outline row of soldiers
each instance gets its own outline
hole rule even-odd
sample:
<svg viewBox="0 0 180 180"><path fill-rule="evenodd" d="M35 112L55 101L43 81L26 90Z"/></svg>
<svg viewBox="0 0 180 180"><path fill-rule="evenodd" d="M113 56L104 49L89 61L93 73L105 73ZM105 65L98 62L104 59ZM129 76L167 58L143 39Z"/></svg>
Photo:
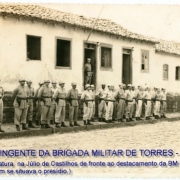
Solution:
<svg viewBox="0 0 180 180"><path fill-rule="evenodd" d="M16 127L17 131L20 131L22 125L22 130L29 130L29 128L35 128L39 126L44 129L45 128L51 128L50 124L55 124L56 128L67 127L65 123L66 107L66 100L69 104L69 123L70 127L76 126L80 126L77 121L78 117L79 103L77 85L75 82L71 83L72 87L67 94L65 88L65 83L62 81L59 82L59 87L57 87L57 81L51 81L52 87L49 86L50 82L49 79L39 83L39 87L35 92L32 86L32 80L26 80L22 78L19 81L19 86L13 91L12 95L13 103L15 111L14 116L14 123ZM115 121L121 122L126 120L127 122L132 121L135 116L136 120L141 120L142 108L143 102L145 105L145 119L148 120L152 115L157 119L162 117L166 118L165 114L166 110L166 96L165 89L161 89L155 88L153 90L149 87L144 88L140 86L136 89L130 84L126 86L125 84L120 84L119 89L115 90L113 85L108 85L106 89L106 85L102 83L102 87L96 94L94 85L85 84L85 89L80 98L83 104L83 117L84 125L91 125L94 120L95 112L95 97L98 96L98 120L101 122L112 123ZM2 99L4 95L4 91L2 87L0 89L0 132L4 132L1 127L3 115L3 103ZM35 107L36 109L36 125L33 124L33 113ZM25 83L27 84L25 87Z"/></svg>

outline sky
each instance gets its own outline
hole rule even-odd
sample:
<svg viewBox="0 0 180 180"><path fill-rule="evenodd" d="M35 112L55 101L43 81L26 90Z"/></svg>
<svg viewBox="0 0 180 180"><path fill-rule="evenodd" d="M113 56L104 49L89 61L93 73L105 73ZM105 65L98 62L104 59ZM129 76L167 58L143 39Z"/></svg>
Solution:
<svg viewBox="0 0 180 180"><path fill-rule="evenodd" d="M67 4L39 4L42 6L54 9L61 11L85 16L89 17L93 17L97 18L100 13L100 18L109 19L119 24L130 31L141 34L157 38L171 41L180 42L180 5L107 5L103 5Z"/></svg>

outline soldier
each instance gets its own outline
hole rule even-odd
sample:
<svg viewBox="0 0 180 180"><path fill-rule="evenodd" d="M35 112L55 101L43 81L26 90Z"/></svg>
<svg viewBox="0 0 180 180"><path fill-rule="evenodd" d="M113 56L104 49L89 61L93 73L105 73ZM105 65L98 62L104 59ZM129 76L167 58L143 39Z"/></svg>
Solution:
<svg viewBox="0 0 180 180"><path fill-rule="evenodd" d="M38 99L38 95L39 89L43 86L44 82L42 81L39 82L39 87L36 91L34 96L34 100L36 107L37 111L36 112L36 126L40 126L41 111L41 103Z"/></svg>
<svg viewBox="0 0 180 180"><path fill-rule="evenodd" d="M96 95L97 95L99 99L98 102L99 100L98 105L98 114L99 122L105 121L105 103L104 98L105 98L107 93L106 89L106 85L104 84L102 84L102 87Z"/></svg>
<svg viewBox="0 0 180 180"><path fill-rule="evenodd" d="M0 86L0 132L3 132L1 133L6 132L1 128L3 121L3 100L2 100L4 96L4 90L2 86ZM1 82L1 78L0 80Z"/></svg>
<svg viewBox="0 0 180 180"><path fill-rule="evenodd" d="M154 116L155 118L155 102L157 91L155 86L154 88L151 92L152 105L151 112L151 116Z"/></svg>
<svg viewBox="0 0 180 180"><path fill-rule="evenodd" d="M132 112L133 110L132 117L135 118L136 110L136 104L137 106L136 101L137 95L139 90L134 88L136 87L134 86L132 86L133 98L133 108Z"/></svg>
<svg viewBox="0 0 180 180"><path fill-rule="evenodd" d="M145 90L144 96L143 99L144 97L145 109L145 119L148 120L150 119L151 113L151 105L152 107L151 102L151 96L152 96L151 92L151 88L149 87L148 86Z"/></svg>
<svg viewBox="0 0 180 180"><path fill-rule="evenodd" d="M47 128L51 128L51 126L49 126L49 124L51 116L50 110L51 106L52 92L51 88L49 86L50 82L49 80L45 80L44 83L44 85L39 89L38 96L39 101L41 101L41 127L42 129Z"/></svg>
<svg viewBox="0 0 180 180"><path fill-rule="evenodd" d="M93 105L92 110L92 122L96 121L94 120L95 114L95 89L94 85L91 85L91 92L93 101L92 102L92 107Z"/></svg>
<svg viewBox="0 0 180 180"><path fill-rule="evenodd" d="M85 89L86 90L82 93L81 97L81 101L83 101L83 117L84 125L93 125L90 122L90 120L92 116L93 104L92 105L93 98L92 100L91 86L88 84L86 84Z"/></svg>
<svg viewBox="0 0 180 180"><path fill-rule="evenodd" d="M79 107L78 100L78 90L76 88L77 84L74 82L72 82L71 85L72 85L72 89L68 91L70 92L67 93L66 99L67 98L69 102L69 115L70 127L77 126L81 126L77 123L78 117L78 111ZM73 126L73 122L74 120L74 124Z"/></svg>
<svg viewBox="0 0 180 180"><path fill-rule="evenodd" d="M64 122L65 121L66 109L65 111L66 105L66 91L64 87L65 83L62 81L59 82L59 87L55 92L53 96L53 100L55 101L56 99L57 105L55 115L55 120L56 128L65 127L67 127ZM61 126L59 125L60 123L61 125Z"/></svg>
<svg viewBox="0 0 180 180"><path fill-rule="evenodd" d="M115 98L116 92L116 91L113 85L112 84L111 88L113 95L113 99L112 97L113 103L113 110L112 121L117 121L117 104L118 104Z"/></svg>
<svg viewBox="0 0 180 180"><path fill-rule="evenodd" d="M22 124L22 130L28 130L30 129L26 127L26 123L27 107L27 91L25 85L25 80L26 79L22 78L18 80L20 85L13 91L12 95L12 99L14 103L13 104L15 109L14 116L14 123L16 127L17 131L20 131L20 124Z"/></svg>
<svg viewBox="0 0 180 180"><path fill-rule="evenodd" d="M144 93L144 89L140 86L139 87L139 92L137 94L136 101L137 105L136 112L136 120L143 120L139 117L141 117L142 107Z"/></svg>
<svg viewBox="0 0 180 180"><path fill-rule="evenodd" d="M106 112L105 119L106 121L104 122L109 123L113 123L112 119L113 111L113 102L115 101L114 98L114 94L112 90L112 85L111 87L109 84L108 89L105 99L105 104Z"/></svg>
<svg viewBox="0 0 180 180"><path fill-rule="evenodd" d="M35 126L34 126L32 121L33 119L33 103L34 93L34 89L32 86L31 88L32 82L31 80L27 80L26 82L27 86L26 88L27 92L27 117L28 127L31 128L35 128Z"/></svg>
<svg viewBox="0 0 180 180"><path fill-rule="evenodd" d="M130 84L128 84L127 88L128 88L125 93L126 103L126 121L128 122L133 121L132 119L132 115L133 111L132 113L133 109L133 98L132 85Z"/></svg>
<svg viewBox="0 0 180 180"><path fill-rule="evenodd" d="M51 116L50 123L50 124L54 124L55 118L56 103L57 102L53 99L52 99L50 111ZM51 83L52 85L51 89L52 93L52 97L53 95L57 89L56 84L57 86L57 82L56 81L52 81Z"/></svg>
<svg viewBox="0 0 180 180"><path fill-rule="evenodd" d="M115 95L115 99L117 100L117 116L118 122L123 122L123 117L126 105L125 100L125 93L123 89L123 84L120 84L119 86L119 90L117 91Z"/></svg>
<svg viewBox="0 0 180 180"><path fill-rule="evenodd" d="M165 114L166 112L167 105L166 100L166 92L165 88L162 88L161 97L162 98L161 101L161 118L166 118Z"/></svg>
<svg viewBox="0 0 180 180"><path fill-rule="evenodd" d="M91 60L90 58L87 58L87 62L84 67L85 79L85 86L87 84L91 84L92 77L93 71L92 73Z"/></svg>
<svg viewBox="0 0 180 180"><path fill-rule="evenodd" d="M126 119L126 103L125 106L123 118ZM123 88L124 94L127 89L126 85L124 84L123 83Z"/></svg>
<svg viewBox="0 0 180 180"><path fill-rule="evenodd" d="M160 116L160 111L162 96L159 88L156 88L157 93L156 91L155 101L154 112L155 119L161 119Z"/></svg>

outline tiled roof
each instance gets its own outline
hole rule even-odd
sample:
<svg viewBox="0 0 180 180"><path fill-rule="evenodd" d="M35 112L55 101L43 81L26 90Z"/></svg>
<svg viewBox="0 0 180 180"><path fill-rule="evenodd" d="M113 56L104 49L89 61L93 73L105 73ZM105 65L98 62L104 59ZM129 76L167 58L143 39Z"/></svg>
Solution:
<svg viewBox="0 0 180 180"><path fill-rule="evenodd" d="M155 48L157 52L163 52L172 54L176 55L180 55L180 44L170 41L164 41L160 40L158 44L155 45Z"/></svg>
<svg viewBox="0 0 180 180"><path fill-rule="evenodd" d="M72 14L58 11L53 9L51 9L36 5L29 5L19 4L21 5L15 4L2 4L4 3L0 4L0 14L9 14L18 16L22 16L28 18L32 18L44 20L48 21L52 21L58 23L64 23L84 28L91 29L93 28L94 30L103 32L122 37L128 38L132 40L137 40L149 42L153 43L157 43L157 41L153 38L131 32L124 28L120 25L113 22L109 20L103 19L90 18L82 16Z"/></svg>

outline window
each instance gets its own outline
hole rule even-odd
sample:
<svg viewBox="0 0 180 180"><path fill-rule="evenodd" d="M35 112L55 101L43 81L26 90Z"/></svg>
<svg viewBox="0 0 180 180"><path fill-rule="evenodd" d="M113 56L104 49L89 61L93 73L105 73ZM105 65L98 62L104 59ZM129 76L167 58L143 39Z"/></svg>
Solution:
<svg viewBox="0 0 180 180"><path fill-rule="evenodd" d="M106 47L101 47L101 68L105 68L108 69L112 68L112 53L111 55L112 51L112 48Z"/></svg>
<svg viewBox="0 0 180 180"><path fill-rule="evenodd" d="M141 53L141 71L144 72L149 72L149 52L145 50L142 50Z"/></svg>
<svg viewBox="0 0 180 180"><path fill-rule="evenodd" d="M27 35L27 59L30 60L41 60L41 37Z"/></svg>
<svg viewBox="0 0 180 180"><path fill-rule="evenodd" d="M56 67L70 67L70 59L71 41L65 40L57 39L57 43L56 56Z"/></svg>
<svg viewBox="0 0 180 180"><path fill-rule="evenodd" d="M176 80L180 80L180 66L177 66L175 70L175 78Z"/></svg>
<svg viewBox="0 0 180 180"><path fill-rule="evenodd" d="M168 80L168 66L169 65L165 64L163 66L163 78L164 80Z"/></svg>

